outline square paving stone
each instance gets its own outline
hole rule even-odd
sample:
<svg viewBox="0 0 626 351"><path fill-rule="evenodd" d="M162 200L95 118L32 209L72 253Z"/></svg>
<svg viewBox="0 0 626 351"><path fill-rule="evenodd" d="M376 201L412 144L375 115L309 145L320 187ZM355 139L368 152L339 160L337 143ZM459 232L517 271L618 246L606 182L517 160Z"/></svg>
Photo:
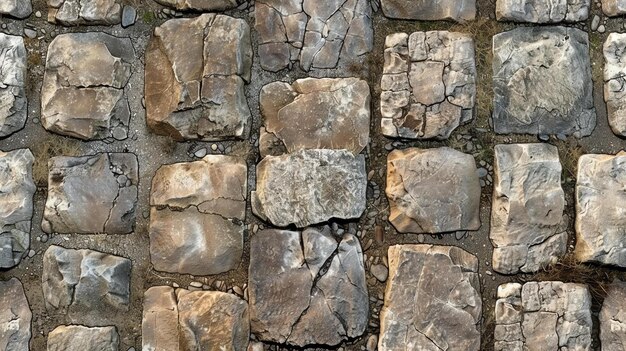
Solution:
<svg viewBox="0 0 626 351"><path fill-rule="evenodd" d="M95 327L91 328L79 325L62 325L57 327L48 334L47 343L47 351L119 351L119 335L115 326L99 327Z"/></svg>
<svg viewBox="0 0 626 351"><path fill-rule="evenodd" d="M29 351L29 343L32 334L31 327L32 313L21 282L16 277L5 281L0 280L0 350Z"/></svg>
<svg viewBox="0 0 626 351"><path fill-rule="evenodd" d="M440 20L453 20L461 22L469 21L474 19L476 15L476 0L381 0L381 7L383 12L386 17L398 19L417 20L433 21Z"/></svg>
<svg viewBox="0 0 626 351"><path fill-rule="evenodd" d="M588 19L591 0L559 0L555 1L551 0L496 0L496 18L500 21L508 21L538 23L578 22Z"/></svg>
<svg viewBox="0 0 626 351"><path fill-rule="evenodd" d="M27 71L27 55L23 38L19 36L14 36L0 33L0 137L4 137L22 129L25 125L27 114L27 99L25 89L25 79Z"/></svg>
<svg viewBox="0 0 626 351"><path fill-rule="evenodd" d="M522 27L498 34L493 37L493 66L494 106L492 120L495 132L499 134L570 135L581 137L590 135L596 124L596 113L593 102L591 67L589 55L589 43L588 34L576 28L556 26L547 27Z"/></svg>
<svg viewBox="0 0 626 351"><path fill-rule="evenodd" d="M51 23L56 23L68 26L83 25L113 25L121 23L123 1L121 0L47 0L48 6L48 21Z"/></svg>
<svg viewBox="0 0 626 351"><path fill-rule="evenodd" d="M626 78L626 34L618 33L610 33L605 42L603 48L604 59L605 63L604 68L604 99L606 103L609 124L614 133L620 136L626 136L626 96Z"/></svg>
<svg viewBox="0 0 626 351"><path fill-rule="evenodd" d="M600 340L602 347L602 351L623 351L626 344L626 283L615 279L608 287L602 306L599 317L600 327Z"/></svg>

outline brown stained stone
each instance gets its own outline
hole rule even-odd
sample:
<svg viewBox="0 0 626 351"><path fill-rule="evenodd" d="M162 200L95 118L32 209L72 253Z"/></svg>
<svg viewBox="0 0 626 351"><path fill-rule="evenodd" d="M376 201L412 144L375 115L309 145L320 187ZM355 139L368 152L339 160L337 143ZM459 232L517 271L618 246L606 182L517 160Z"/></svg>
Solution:
<svg viewBox="0 0 626 351"><path fill-rule="evenodd" d="M56 23L68 26L81 25L113 25L121 23L123 1L119 0L47 0L49 10L48 15L48 21L52 23Z"/></svg>
<svg viewBox="0 0 626 351"><path fill-rule="evenodd" d="M100 327L91 328L79 325L63 325L57 327L48 334L47 343L47 351L119 351L119 336L116 327L112 326Z"/></svg>
<svg viewBox="0 0 626 351"><path fill-rule="evenodd" d="M626 14L626 0L601 0L602 10L605 15L612 17L621 15Z"/></svg>

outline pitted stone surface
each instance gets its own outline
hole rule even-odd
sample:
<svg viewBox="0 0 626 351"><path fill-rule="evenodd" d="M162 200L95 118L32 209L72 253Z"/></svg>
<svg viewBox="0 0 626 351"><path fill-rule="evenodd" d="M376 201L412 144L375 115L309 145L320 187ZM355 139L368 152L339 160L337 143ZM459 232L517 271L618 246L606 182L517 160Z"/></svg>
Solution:
<svg viewBox="0 0 626 351"><path fill-rule="evenodd" d="M0 270L16 266L28 253L30 242L31 221L33 214L33 199L36 189L32 175L32 170L34 158L29 149L20 149L8 152L0 152Z"/></svg>
<svg viewBox="0 0 626 351"><path fill-rule="evenodd" d="M92 234L96 233L125 234L132 232L135 224L135 212L138 196L138 161L136 155L129 153L102 153L93 156L73 157L56 156L49 160L48 195L42 221L42 230L47 233L73 233Z"/></svg>
<svg viewBox="0 0 626 351"><path fill-rule="evenodd" d="M210 11L221 11L234 8L243 2L242 0L155 0L157 3L174 8L180 11L186 10L201 11L209 12Z"/></svg>
<svg viewBox="0 0 626 351"><path fill-rule="evenodd" d="M495 351L548 350L591 350L591 330L592 326L591 311L591 296L586 285L573 283L564 283L556 281L546 281L542 282L529 282L522 285L515 283L499 285L495 310Z"/></svg>
<svg viewBox="0 0 626 351"><path fill-rule="evenodd" d="M307 0L260 0L255 2L255 28L259 35L259 52L261 68L275 72L291 66L294 61L299 60L301 68L307 71L313 68L334 68L342 61L354 60L371 51L373 46L372 10L368 0L335 0L329 1Z"/></svg>
<svg viewBox="0 0 626 351"><path fill-rule="evenodd" d="M113 25L121 23L122 4L122 0L47 0L49 9L48 16L48 21L52 23L57 23L68 26L77 25Z"/></svg>
<svg viewBox="0 0 626 351"><path fill-rule="evenodd" d="M617 16L621 15L626 14L626 0L601 0L603 13L608 16Z"/></svg>
<svg viewBox="0 0 626 351"><path fill-rule="evenodd" d="M416 245L396 245L390 247L388 252L389 268L389 276L386 287L384 304L380 316L381 323L378 351L425 350L475 351L480 350L480 323L482 307L478 269L478 258L459 248L451 246Z"/></svg>
<svg viewBox="0 0 626 351"><path fill-rule="evenodd" d="M156 173L152 182L150 222L150 248L151 260L156 270L177 273L200 275L218 274L236 268L239 264L242 255L247 186L247 168L245 160L233 156L209 155L199 161L162 166Z"/></svg>
<svg viewBox="0 0 626 351"><path fill-rule="evenodd" d="M603 47L604 58L605 62L604 69L604 100L606 101L609 124L614 133L621 136L626 136L626 102L623 101L626 99L626 89L624 86L626 82L626 34L618 33L610 33Z"/></svg>
<svg viewBox="0 0 626 351"><path fill-rule="evenodd" d="M497 0L496 5L496 18L500 21L528 22L533 23L542 23L577 22L586 20L589 16L590 0L513 0Z"/></svg>
<svg viewBox="0 0 626 351"><path fill-rule="evenodd" d="M72 323L77 323L95 326L104 326L109 325L108 321L128 310L130 301L130 285L131 263L128 259L92 250L80 250L68 249L53 244L44 252L42 278L43 294L47 312L51 314L66 315Z"/></svg>
<svg viewBox="0 0 626 351"><path fill-rule="evenodd" d="M369 306L362 251L358 239L349 233L342 238L334 237L327 226L320 228L309 228L301 232L271 229L258 232L251 240L249 279L250 313L251 330L260 340L302 347L309 345L321 345L334 346L347 339L361 336L367 327Z"/></svg>
<svg viewBox="0 0 626 351"><path fill-rule="evenodd" d="M453 20L463 22L473 20L476 16L476 0L380 0L381 6L383 12L386 17L399 19L418 20L432 21L439 20Z"/></svg>
<svg viewBox="0 0 626 351"><path fill-rule="evenodd" d="M490 239L494 247L492 267L496 271L504 274L527 273L538 271L566 253L567 243L567 232L563 217L565 202L564 193L561 187L561 167L557 147L547 144L509 144L511 145L495 145L494 181L491 217Z"/></svg>
<svg viewBox="0 0 626 351"><path fill-rule="evenodd" d="M583 155L579 158L576 191L576 245L574 253L578 260L586 262L595 262L626 267L626 250L624 240L626 233L626 219L623 214L626 210L626 195L623 190L626 186L626 152L622 151L616 155L593 154Z"/></svg>
<svg viewBox="0 0 626 351"><path fill-rule="evenodd" d="M470 35L444 31L414 32L410 36L405 33L390 34L386 39L385 44L383 75L381 81L381 95L382 133L387 136L417 139L447 139L453 131L461 124L468 122L473 118L474 112L476 89L475 79L476 75L474 43Z"/></svg>
<svg viewBox="0 0 626 351"><path fill-rule="evenodd" d="M265 131L272 134L283 146L288 152L304 149L346 149L356 154L360 153L369 142L370 115L370 92L368 84L363 80L355 78L323 79L306 78L298 80L291 84L280 82L273 82L263 87L260 94L260 106L264 121ZM274 154L271 149L261 144L261 155Z"/></svg>
<svg viewBox="0 0 626 351"><path fill-rule="evenodd" d="M54 329L48 334L47 345L47 351L119 351L119 336L116 328L112 326L100 327L95 327L91 328L79 325L63 325Z"/></svg>
<svg viewBox="0 0 626 351"><path fill-rule="evenodd" d="M480 226L479 210L481 189L474 159L471 155L465 154L450 148L444 147L436 149L421 149L413 148L392 151L387 158L387 183L386 192L390 207L389 220L400 233L438 233L462 230L477 230Z"/></svg>
<svg viewBox="0 0 626 351"><path fill-rule="evenodd" d="M3 0L0 4L0 14L8 15L17 18L22 19L28 17L32 12L32 5L31 0Z"/></svg>
<svg viewBox="0 0 626 351"><path fill-rule="evenodd" d="M16 277L6 281L0 281L0 349L8 351L29 351L29 342L31 338L31 324L32 314L21 282Z"/></svg>
<svg viewBox="0 0 626 351"><path fill-rule="evenodd" d="M602 347L602 351L623 351L626 344L626 283L621 281L615 280L609 287L603 302L599 317L600 327L600 340Z"/></svg>
<svg viewBox="0 0 626 351"><path fill-rule="evenodd" d="M367 176L364 155L354 155L346 150L314 149L312 150L302 150L280 156L267 156L257 166L256 190L251 193L252 210L256 216L282 227L294 224L299 228L327 221L332 218L350 219L360 217L365 209L366 201Z"/></svg>
<svg viewBox="0 0 626 351"><path fill-rule="evenodd" d="M18 36L14 36L0 33L0 137L5 137L23 128L25 124L27 116L27 100L25 90L25 81L27 70L27 55L23 38ZM0 4L0 8L4 5Z"/></svg>
<svg viewBox="0 0 626 351"><path fill-rule="evenodd" d="M244 83L250 81L252 58L252 51L249 26L244 20L216 14L204 14L195 18L173 19L156 28L146 50L145 83L145 98L147 123L150 130L155 133L170 136L177 140L193 139L204 140L218 140L238 138L247 138L251 116L244 91Z"/></svg>
<svg viewBox="0 0 626 351"><path fill-rule="evenodd" d="M495 132L501 134L513 133L518 134L553 134L572 135L579 137L590 135L596 125L596 113L593 103L591 70L588 34L576 28L554 26L552 27L523 27L495 35L493 39L493 69L494 95L493 125Z"/></svg>
<svg viewBox="0 0 626 351"><path fill-rule="evenodd" d="M112 138L126 140L130 118L130 108L125 92L126 86L131 75L131 63L135 58L135 53L130 39L115 37L99 31L89 33L72 33L59 35L49 44L41 96L42 102L42 125L49 131L86 140Z"/></svg>

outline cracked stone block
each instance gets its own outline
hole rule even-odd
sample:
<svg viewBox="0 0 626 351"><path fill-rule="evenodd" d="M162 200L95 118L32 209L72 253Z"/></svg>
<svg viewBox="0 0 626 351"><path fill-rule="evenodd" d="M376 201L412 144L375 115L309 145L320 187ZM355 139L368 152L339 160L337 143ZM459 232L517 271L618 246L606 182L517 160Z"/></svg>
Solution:
<svg viewBox="0 0 626 351"><path fill-rule="evenodd" d="M561 175L562 169L559 159L558 150L555 146L543 144L523 144L495 145L493 200L491 218L490 239L494 247L492 265L494 270L502 274L528 273L535 272L552 263L565 254L567 247L567 226L563 219L565 202L564 192L561 186Z"/></svg>
<svg viewBox="0 0 626 351"><path fill-rule="evenodd" d="M19 19L23 19L28 17L32 12L32 5L31 0L2 0L0 3L0 14L5 15L11 16Z"/></svg>
<svg viewBox="0 0 626 351"><path fill-rule="evenodd" d="M338 238L332 235L329 226L318 228L307 228L302 232L271 229L261 231L251 238L249 278L249 291L251 331L261 340L300 347L311 345L335 346L346 340L361 336L367 327L369 306L362 251L358 239L350 233Z"/></svg>
<svg viewBox="0 0 626 351"><path fill-rule="evenodd" d="M370 52L373 46L373 36L372 13L370 2L366 0L334 0L330 1L308 0L257 0L255 4L255 28L259 35L259 54L261 67L266 70L275 72L291 66L298 59L303 70L335 68L339 63L354 60L361 60L362 56Z"/></svg>
<svg viewBox="0 0 626 351"><path fill-rule="evenodd" d="M626 0L601 0L602 10L605 15L612 17L621 15L626 14Z"/></svg>
<svg viewBox="0 0 626 351"><path fill-rule="evenodd" d="M173 19L156 28L146 50L145 75L145 98L147 125L153 133L167 135L177 140L195 139L209 141L232 139L244 139L249 131L251 116L244 90L244 83L250 82L252 59L252 50L249 25L243 20L217 14L204 14L195 18Z"/></svg>
<svg viewBox="0 0 626 351"><path fill-rule="evenodd" d="M528 22L533 23L551 23L566 22L570 23L584 21L588 19L591 0L540 0L496 0L496 17L498 21Z"/></svg>
<svg viewBox="0 0 626 351"><path fill-rule="evenodd" d="M615 280L609 287L603 302L599 317L600 327L600 340L602 347L602 351L623 351L626 344L626 283L621 281Z"/></svg>
<svg viewBox="0 0 626 351"><path fill-rule="evenodd" d="M129 153L101 153L96 155L77 157L69 157L61 156L51 158L48 163L49 172L48 181L48 194L41 227L45 233L68 233L91 234L97 233L118 234L125 234L133 232L135 221L135 213L138 196L138 161L136 155Z"/></svg>
<svg viewBox="0 0 626 351"><path fill-rule="evenodd" d="M493 36L493 65L494 107L492 119L494 129L497 134L560 134L581 137L590 135L596 124L596 111L593 104L591 67L589 55L589 42L587 33L575 28L556 26L547 27L522 27Z"/></svg>
<svg viewBox="0 0 626 351"><path fill-rule="evenodd" d="M626 233L626 218L623 214L626 210L626 195L623 190L626 186L626 180L623 176L626 172L626 152L622 151L616 155L594 154L583 155L579 158L576 191L576 245L574 253L577 260L585 262L594 262L617 266L626 267L626 251L624 240Z"/></svg>
<svg viewBox="0 0 626 351"><path fill-rule="evenodd" d="M165 6L171 7L179 11L184 11L188 10L209 12L214 11L223 11L229 9L235 8L241 4L242 4L243 0L154 0L158 3Z"/></svg>
<svg viewBox="0 0 626 351"><path fill-rule="evenodd" d="M477 230L480 226L479 210L481 189L475 162L472 156L447 147L432 149L409 148L402 150L395 150L389 153L387 161L387 182L386 193L390 206L389 220L400 233L440 233L464 230Z"/></svg>
<svg viewBox="0 0 626 351"><path fill-rule="evenodd" d="M121 23L122 5L122 0L47 0L48 8L48 21L51 23L58 23L66 26L85 25L113 25Z"/></svg>
<svg viewBox="0 0 626 351"><path fill-rule="evenodd" d="M625 75L626 77L626 34L618 33L610 33L604 44L603 49L605 63L604 68L604 99L606 103L609 124L613 132L620 136L626 136L626 102L622 101L626 98L626 90L624 86L626 82Z"/></svg>
<svg viewBox="0 0 626 351"><path fill-rule="evenodd" d="M21 282L15 277L5 281L0 280L0 349L8 351L29 351L29 342L31 338L31 324L32 314Z"/></svg>
<svg viewBox="0 0 626 351"><path fill-rule="evenodd" d="M283 144L283 148L290 152L303 149L346 149L356 154L360 153L367 145L369 141L370 115L370 90L366 81L356 78L327 78L321 79L308 78L298 80L291 84L283 82L274 82L264 86L260 94L260 107L263 118L265 131ZM261 142L260 150L262 157L273 152Z"/></svg>
<svg viewBox="0 0 626 351"><path fill-rule="evenodd" d="M380 314L380 336L377 349L381 351L422 350L478 351L480 347L480 324L482 307L478 269L478 259L473 255L459 248L451 246L421 245L397 245L389 247L388 253L389 267L389 276L385 292L384 305Z"/></svg>
<svg viewBox="0 0 626 351"><path fill-rule="evenodd" d="M591 331L592 327L591 308L591 296L586 285L573 283L565 283L557 281L546 281L542 282L528 282L523 285L516 283L508 283L499 286L495 308L495 351L550 350L591 350Z"/></svg>
<svg viewBox="0 0 626 351"><path fill-rule="evenodd" d="M381 81L381 121L382 133L387 136L415 139L447 139L459 125L469 122L474 116L476 89L476 75L474 41L468 34L443 31L428 31L430 32L397 33L387 36L385 42L383 74Z"/></svg>
<svg viewBox="0 0 626 351"><path fill-rule="evenodd" d="M367 175L364 155L355 155L346 150L314 149L310 150L301 150L279 156L267 156L256 166L256 190L251 192L251 203L254 214L261 218L281 227L293 224L300 228L327 221L332 218L348 219L360 217L366 206Z"/></svg>
<svg viewBox="0 0 626 351"><path fill-rule="evenodd" d="M23 38L19 36L14 36L0 33L0 137L6 137L23 128L27 118L27 100L25 90L25 80L27 67L27 55ZM4 3L0 5L1 10Z"/></svg>
<svg viewBox="0 0 626 351"><path fill-rule="evenodd" d="M250 329L249 320L248 303L235 295L213 291L190 291L182 289L174 289L168 286L157 286L147 290L144 295L144 303L142 327L142 349L153 351L219 350L246 351L248 347Z"/></svg>
<svg viewBox="0 0 626 351"><path fill-rule="evenodd" d="M52 245L45 252L43 258L43 266L42 281L44 302L47 310L50 314L67 316L72 323L78 323L93 326L106 326L108 321L117 317L129 310L130 296L130 285L131 261L125 258L87 249L78 250Z"/></svg>
<svg viewBox="0 0 626 351"><path fill-rule="evenodd" d="M116 327L112 326L100 327L94 327L92 328L79 325L62 325L57 327L48 334L47 343L47 351L119 351L119 336Z"/></svg>
<svg viewBox="0 0 626 351"><path fill-rule="evenodd" d="M136 57L130 38L120 38L99 32L73 33L59 35L49 44L41 94L42 113L41 120L44 128L52 132L85 140L105 139L110 138L122 140L127 138L130 115L128 99L125 92L131 73L131 63Z"/></svg>
<svg viewBox="0 0 626 351"><path fill-rule="evenodd" d="M233 156L215 155L207 155L202 160L191 162L165 165L158 169L153 179L150 202L150 247L151 261L156 270L175 273L202 275L218 274L236 268L241 260L243 249L243 240L247 187L247 166L245 160Z"/></svg>
<svg viewBox="0 0 626 351"><path fill-rule="evenodd" d="M30 243L31 222L33 214L33 197L36 190L32 175L34 157L29 149L19 149L9 152L0 152L0 269L6 269L16 266L28 254Z"/></svg>
<svg viewBox="0 0 626 351"><path fill-rule="evenodd" d="M439 20L453 20L459 22L464 22L474 20L476 16L476 0L380 0L381 6L384 15L389 18L412 20L434 21Z"/></svg>

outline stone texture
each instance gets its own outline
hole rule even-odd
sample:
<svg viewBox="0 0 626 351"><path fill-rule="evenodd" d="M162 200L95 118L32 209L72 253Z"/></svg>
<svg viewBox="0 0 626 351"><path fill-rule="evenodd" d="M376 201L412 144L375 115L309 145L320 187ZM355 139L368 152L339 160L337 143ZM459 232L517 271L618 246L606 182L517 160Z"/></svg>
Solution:
<svg viewBox="0 0 626 351"><path fill-rule="evenodd" d="M177 140L191 139L208 140L218 140L247 137L251 116L244 91L244 83L250 81L252 58L252 52L249 26L244 20L216 14L205 14L195 18L173 19L156 28L146 50L145 83L145 98L147 123L150 130L155 133L170 136Z"/></svg>
<svg viewBox="0 0 626 351"><path fill-rule="evenodd" d="M599 317L600 327L600 340L603 351L623 351L626 344L626 283L621 281L615 280L609 287L603 302Z"/></svg>
<svg viewBox="0 0 626 351"><path fill-rule="evenodd" d="M607 16L612 16L610 17L626 14L626 0L601 0L602 9L603 13Z"/></svg>
<svg viewBox="0 0 626 351"><path fill-rule="evenodd" d="M32 314L21 282L16 277L6 281L0 280L0 349L7 351L29 351L29 341L31 337L31 324Z"/></svg>
<svg viewBox="0 0 626 351"><path fill-rule="evenodd" d="M300 60L300 67L305 70L333 68L342 61L361 60L362 56L372 50L373 42L372 9L368 0L329 1L307 0L257 0L255 4L255 28L259 35L259 53L261 68L275 72L291 66L296 60Z"/></svg>
<svg viewBox="0 0 626 351"><path fill-rule="evenodd" d="M381 81L381 122L382 132L385 136L418 139L447 139L459 125L470 121L474 115L476 88L476 73L474 43L468 34L443 31L430 31L428 32L416 32L409 35L405 33L397 33L387 36L385 43L383 75Z"/></svg>
<svg viewBox="0 0 626 351"><path fill-rule="evenodd" d="M25 90L25 84L27 56L23 38L18 36L7 35L0 32L0 137L5 137L23 128L25 124L27 116L27 100ZM0 6L0 14L2 8L4 1Z"/></svg>
<svg viewBox="0 0 626 351"><path fill-rule="evenodd" d="M87 249L80 250L68 249L52 244L44 253L42 278L43 296L48 313L67 316L72 323L77 323L96 326L106 326L109 320L119 316L129 309L130 297L130 285L131 261L125 258Z"/></svg>
<svg viewBox="0 0 626 351"><path fill-rule="evenodd" d="M609 124L614 133L620 136L626 136L626 103L623 101L626 97L626 88L624 88L626 71L626 34L618 33L610 33L607 38L604 44L603 49L605 63L604 68L604 100L606 101Z"/></svg>
<svg viewBox="0 0 626 351"><path fill-rule="evenodd" d="M579 137L590 135L596 125L596 112L593 104L591 71L588 34L576 28L554 26L556 27L523 27L495 35L493 39L493 69L494 95L493 125L495 132L501 134L513 133L520 134L553 134L572 135Z"/></svg>
<svg viewBox="0 0 626 351"><path fill-rule="evenodd" d="M52 23L56 23L68 26L79 25L112 25L121 23L122 4L122 0L47 0L49 10L48 15L48 21Z"/></svg>
<svg viewBox="0 0 626 351"><path fill-rule="evenodd" d="M256 166L256 190L251 192L252 211L259 217L281 227L294 224L298 227L304 227L334 218L347 219L360 217L365 209L366 201L367 176L364 155L354 155L346 150L314 149L312 150L302 150L280 156L267 156Z"/></svg>
<svg viewBox="0 0 626 351"><path fill-rule="evenodd" d="M167 285L149 288L144 295L144 307L142 327L142 350L148 351L222 350L246 351L248 346L250 329L247 302L234 295L220 292L208 291L198 291L192 292L182 289L175 290Z"/></svg>
<svg viewBox="0 0 626 351"><path fill-rule="evenodd" d="M28 17L32 12L32 7L31 0L3 0L0 4L0 14L7 15L17 18L22 19Z"/></svg>
<svg viewBox="0 0 626 351"><path fill-rule="evenodd" d="M242 0L154 0L158 3L162 5L171 7L177 10L182 11L188 10L209 12L214 11L221 11L234 8L243 2Z"/></svg>
<svg viewBox="0 0 626 351"><path fill-rule="evenodd" d="M396 245L389 247L388 256L390 272L385 293L385 300L380 316L381 323L378 351L405 350L427 350L476 351L480 350L480 325L482 305L478 272L478 258L459 248L450 246L416 245Z"/></svg>
<svg viewBox="0 0 626 351"><path fill-rule="evenodd" d="M495 271L505 274L536 272L566 253L567 245L567 230L563 218L565 202L564 193L561 187L561 176L562 168L559 160L558 149L554 146L547 144L504 144L495 146L494 181L491 217L490 239L494 247L492 266Z"/></svg>
<svg viewBox="0 0 626 351"><path fill-rule="evenodd" d="M480 184L475 162L472 156L447 147L433 149L421 149L413 148L390 151L387 161L387 183L386 192L390 207L389 220L398 231L404 233L438 233L462 230L477 230L480 226L479 210L480 206Z"/></svg>
<svg viewBox="0 0 626 351"><path fill-rule="evenodd" d="M48 195L42 221L42 230L47 233L73 233L90 234L94 233L125 234L133 232L135 222L135 213L138 196L138 161L136 155L129 153L102 153L96 155L77 157L56 156L49 160Z"/></svg>
<svg viewBox="0 0 626 351"><path fill-rule="evenodd" d="M550 350L591 350L591 331L592 327L591 310L591 297L586 285L553 281L529 282L522 285L514 283L499 285L495 310L495 351Z"/></svg>
<svg viewBox="0 0 626 351"><path fill-rule="evenodd" d="M345 340L361 336L367 327L369 306L362 251L358 239L349 233L342 238L334 237L327 226L322 228L309 228L301 232L271 229L258 232L251 239L249 278L249 293L251 330L260 340L302 347L309 345L321 345L334 346Z"/></svg>
<svg viewBox="0 0 626 351"><path fill-rule="evenodd" d="M360 153L367 145L369 141L370 115L370 92L368 84L363 80L356 78L321 79L308 78L298 80L291 84L280 82L273 82L263 87L260 94L260 106L263 117L265 131L271 134L282 143L288 152L304 149L346 149L356 154ZM262 157L273 152L261 144L260 150Z"/></svg>
<svg viewBox="0 0 626 351"><path fill-rule="evenodd" d="M419 20L433 21L440 20L452 20L462 22L473 20L476 16L476 0L381 0L381 7L383 12L386 17L398 19Z"/></svg>
<svg viewBox="0 0 626 351"><path fill-rule="evenodd" d="M591 0L559 0L555 1L551 0L497 0L496 5L496 20L504 21L539 23L578 22L588 20L590 5Z"/></svg>
<svg viewBox="0 0 626 351"><path fill-rule="evenodd" d="M57 327L48 334L47 345L47 351L119 351L119 336L115 326L97 327L90 328L78 325L63 325Z"/></svg>
<svg viewBox="0 0 626 351"><path fill-rule="evenodd" d="M86 140L113 138L126 140L130 117L130 110L128 100L125 94L125 89L131 74L131 63L135 58L135 53L130 39L115 37L99 31L89 33L74 33L58 35L49 45L41 93L42 105L41 123L49 131Z"/></svg>
<svg viewBox="0 0 626 351"><path fill-rule="evenodd" d="M626 152L622 151L616 155L590 154L580 156L578 163L578 171L576 189L576 246L574 252L576 258L581 261L588 262L595 262L626 267L626 250L624 240L626 233L626 219L623 214L626 210L626 195L623 190L626 186L626 180L622 174L626 174Z"/></svg>
<svg viewBox="0 0 626 351"><path fill-rule="evenodd" d="M198 275L218 274L235 268L239 265L243 250L243 240L247 187L247 168L245 160L233 156L209 155L199 161L161 166L153 178L150 203L150 247L151 261L156 270L168 272Z"/></svg>
<svg viewBox="0 0 626 351"><path fill-rule="evenodd" d="M33 197L36 190L32 175L32 170L34 158L29 149L19 149L8 152L0 152L0 269L10 268L17 265L27 255L30 244L30 234L33 211Z"/></svg>

